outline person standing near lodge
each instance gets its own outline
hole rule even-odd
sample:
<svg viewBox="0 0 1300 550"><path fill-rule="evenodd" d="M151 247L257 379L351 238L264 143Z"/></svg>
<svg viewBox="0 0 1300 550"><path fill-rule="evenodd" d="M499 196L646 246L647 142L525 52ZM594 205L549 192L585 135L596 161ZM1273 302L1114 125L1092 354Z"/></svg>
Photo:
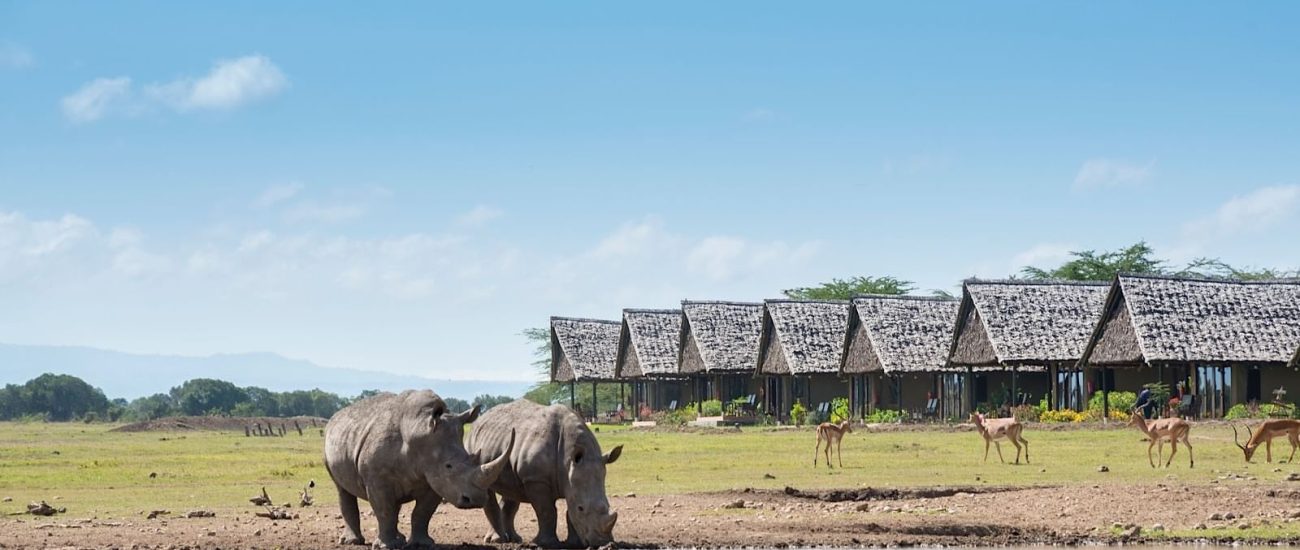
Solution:
<svg viewBox="0 0 1300 550"><path fill-rule="evenodd" d="M1145 419L1151 419L1151 393L1150 389L1144 387L1138 395L1137 398L1135 407Z"/></svg>

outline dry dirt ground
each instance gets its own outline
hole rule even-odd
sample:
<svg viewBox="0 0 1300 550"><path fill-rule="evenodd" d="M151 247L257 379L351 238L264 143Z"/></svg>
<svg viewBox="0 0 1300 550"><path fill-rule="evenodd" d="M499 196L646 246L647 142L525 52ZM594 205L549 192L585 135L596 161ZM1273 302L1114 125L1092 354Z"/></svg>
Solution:
<svg viewBox="0 0 1300 550"><path fill-rule="evenodd" d="M740 491L661 497L612 496L611 504L621 514L616 533L619 547L672 548L695 547L840 547L944 545L1072 544L1145 540L1143 535L1126 539L1112 524L1140 524L1149 531L1157 522L1173 532L1195 533L1199 523L1211 528L1202 535L1183 535L1183 539L1213 538L1214 528L1237 528L1240 524L1288 526L1300 512L1300 490L1241 485L1182 485L1173 482L1119 495L1115 487L939 488L878 492L867 489L840 492ZM252 515L260 509L250 506L246 511L209 518L184 519L185 509L151 520L141 516L131 520L104 520L59 516L48 518L0 517L0 548L215 548L346 548L336 543L343 526L334 508L295 508L296 519L274 521ZM431 531L441 547L513 548L517 545L482 545L487 526L481 511L443 507L434 518ZM536 530L533 515L526 505L519 516L521 534L528 538ZM374 519L367 515L363 521L369 538L374 539ZM1229 520L1211 520L1215 514L1236 516Z"/></svg>

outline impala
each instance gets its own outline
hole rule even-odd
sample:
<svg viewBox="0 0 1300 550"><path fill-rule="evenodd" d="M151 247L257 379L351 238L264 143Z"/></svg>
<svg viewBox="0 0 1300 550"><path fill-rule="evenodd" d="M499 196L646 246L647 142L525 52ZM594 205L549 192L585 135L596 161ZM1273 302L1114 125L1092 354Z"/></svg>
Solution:
<svg viewBox="0 0 1300 550"><path fill-rule="evenodd" d="M1253 430L1246 426L1250 435L1246 444L1242 445L1238 439L1238 433L1234 424L1234 443L1243 451L1246 461L1250 462L1254 453L1261 444L1265 444L1267 461L1271 463L1271 440L1286 434L1291 445L1292 451L1287 463L1293 462L1297 447L1300 447L1300 420L1290 419L1271 419L1263 422L1257 429Z"/></svg>
<svg viewBox="0 0 1300 550"><path fill-rule="evenodd" d="M845 420L837 424L828 422L820 424L816 429L817 441L817 446L814 453L814 468L817 464L817 454L822 450L821 446L824 439L826 446L824 450L827 466L831 468L830 455L832 444L836 445L836 452L840 467L843 468L842 459L842 439L844 434L852 432L850 421Z"/></svg>
<svg viewBox="0 0 1300 550"><path fill-rule="evenodd" d="M1179 440L1186 446L1189 457L1189 468L1194 467L1194 459L1192 447L1187 439L1190 431L1190 424L1181 418L1166 418L1148 421L1136 407L1132 413L1129 424L1135 427L1145 434L1150 442L1148 449L1148 457L1150 465L1155 469L1156 463L1152 461L1151 448L1159 445L1158 456L1163 461L1162 451L1164 441L1168 440L1171 444L1171 454L1169 460L1165 463L1165 467L1169 467L1177 450Z"/></svg>
<svg viewBox="0 0 1300 550"><path fill-rule="evenodd" d="M989 446L990 441L996 446L1000 460L1005 463L1000 447L999 439L1007 439L1017 448L1016 464L1020 464L1020 452L1023 444L1026 463L1029 463L1029 457L1028 442L1022 436L1023 426L1014 417L989 419L985 418L983 414L976 412L972 412L969 420L974 424L986 443L985 448L984 461L987 462Z"/></svg>

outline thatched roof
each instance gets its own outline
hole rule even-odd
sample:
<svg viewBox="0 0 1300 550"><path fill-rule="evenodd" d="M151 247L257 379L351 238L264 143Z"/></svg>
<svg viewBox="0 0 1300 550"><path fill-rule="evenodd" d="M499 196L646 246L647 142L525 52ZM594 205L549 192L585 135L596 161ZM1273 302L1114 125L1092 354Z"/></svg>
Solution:
<svg viewBox="0 0 1300 550"><path fill-rule="evenodd" d="M1283 366L1292 360L1300 343L1300 280L1256 281L1237 281L1121 274L1110 288L1102 318L1097 324L1081 362L1093 365L1130 366L1159 363L1214 362Z"/></svg>
<svg viewBox="0 0 1300 550"><path fill-rule="evenodd" d="M948 359L952 366L1033 365L1074 362L1081 357L1103 308L1108 287L1106 283L1020 280L999 281L970 280L963 282L963 295Z"/></svg>
<svg viewBox="0 0 1300 550"><path fill-rule="evenodd" d="M959 304L959 300L947 298L885 295L864 295L853 298L848 320L847 338L840 371L847 374L883 371L888 374L904 372L933 372L943 370L946 364Z"/></svg>
<svg viewBox="0 0 1300 550"><path fill-rule="evenodd" d="M711 373L752 373L757 362L759 341L762 324L763 304L716 301L682 301L683 315L679 364L679 372L686 374Z"/></svg>
<svg viewBox="0 0 1300 550"><path fill-rule="evenodd" d="M568 382L607 381L615 379L615 361L621 324L616 321L560 317L551 317L551 349L552 353L551 380L555 382Z"/></svg>
<svg viewBox="0 0 1300 550"><path fill-rule="evenodd" d="M678 374L678 356L682 323L682 310L624 309L619 340L615 376L620 379L648 376L672 376Z"/></svg>
<svg viewBox="0 0 1300 550"><path fill-rule="evenodd" d="M762 330L759 349L758 374L834 374L839 372L841 362L850 306L849 301L785 300L768 300L764 303Z"/></svg>

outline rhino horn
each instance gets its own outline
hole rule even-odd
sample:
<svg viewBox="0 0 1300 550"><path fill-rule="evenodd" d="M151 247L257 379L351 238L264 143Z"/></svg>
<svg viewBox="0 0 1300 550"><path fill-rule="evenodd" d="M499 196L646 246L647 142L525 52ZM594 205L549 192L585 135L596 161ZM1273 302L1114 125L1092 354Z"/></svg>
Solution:
<svg viewBox="0 0 1300 550"><path fill-rule="evenodd" d="M513 429L506 449L500 456L486 464L481 465L477 476L473 483L480 487L486 489L496 481L509 461L515 440L516 435Z"/></svg>
<svg viewBox="0 0 1300 550"><path fill-rule="evenodd" d="M611 512L605 519L602 524L602 531L607 534L612 533L618 518L618 512Z"/></svg>

